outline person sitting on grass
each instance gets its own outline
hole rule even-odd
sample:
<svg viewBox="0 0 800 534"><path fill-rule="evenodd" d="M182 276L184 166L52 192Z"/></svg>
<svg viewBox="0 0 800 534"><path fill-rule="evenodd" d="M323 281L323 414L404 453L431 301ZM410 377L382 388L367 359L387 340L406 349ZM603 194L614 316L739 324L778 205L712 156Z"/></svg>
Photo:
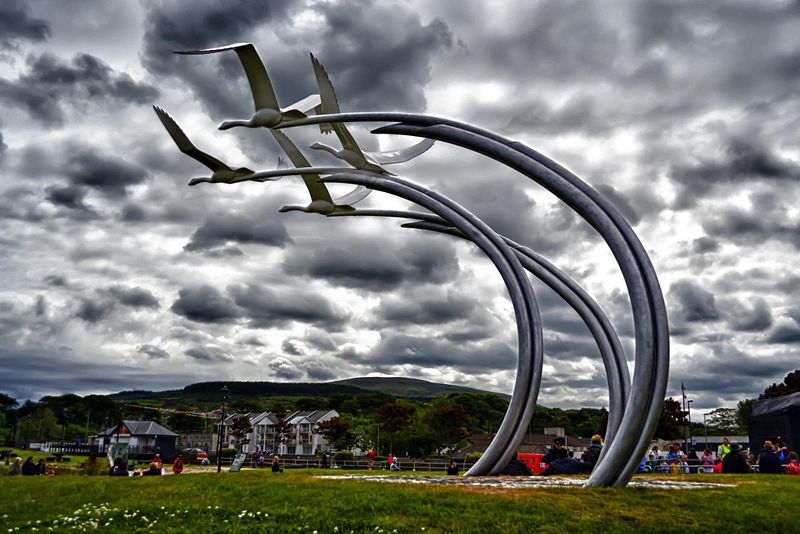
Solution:
<svg viewBox="0 0 800 534"><path fill-rule="evenodd" d="M564 448L566 442L564 437L556 437L553 441L553 445L542 458L541 462L548 464L554 461L558 458L558 450Z"/></svg>
<svg viewBox="0 0 800 534"><path fill-rule="evenodd" d="M154 461L150 463L148 471L144 472L143 476L162 476L162 467L156 462Z"/></svg>
<svg viewBox="0 0 800 534"><path fill-rule="evenodd" d="M39 474L38 469L36 465L32 456L29 456L22 466L22 475L27 476L34 476Z"/></svg>
<svg viewBox="0 0 800 534"><path fill-rule="evenodd" d="M13 463L9 468L9 475L22 475L22 457L16 457Z"/></svg>
<svg viewBox="0 0 800 534"><path fill-rule="evenodd" d="M109 475L112 476L129 476L128 468L124 461L122 457L115 458L114 463L110 470Z"/></svg>
<svg viewBox="0 0 800 534"><path fill-rule="evenodd" d="M591 466L590 470L592 470L596 464L602 451L602 437L598 434L596 434L591 437L591 444L582 455L581 460Z"/></svg>
<svg viewBox="0 0 800 534"><path fill-rule="evenodd" d="M566 448L560 448L557 452L558 457L552 462L548 466L541 474L542 476L579 474L583 472L590 472L593 466L590 464L569 457L569 454Z"/></svg>
<svg viewBox="0 0 800 534"><path fill-rule="evenodd" d="M790 451L787 456L788 462L786 469L786 474L789 475L800 476L800 461L798 461L798 456L796 452Z"/></svg>
<svg viewBox="0 0 800 534"><path fill-rule="evenodd" d="M451 459L450 463L447 469L447 475L452 476L457 476L459 471L458 467L457 462L455 459Z"/></svg>
<svg viewBox="0 0 800 534"><path fill-rule="evenodd" d="M180 455L178 455L175 459L172 466L172 470L174 474L180 474L183 472L184 468L184 463L182 460Z"/></svg>
<svg viewBox="0 0 800 534"><path fill-rule="evenodd" d="M272 462L272 466L271 468L273 473L279 473L283 472L283 470L280 465L280 461L279 456L275 455Z"/></svg>

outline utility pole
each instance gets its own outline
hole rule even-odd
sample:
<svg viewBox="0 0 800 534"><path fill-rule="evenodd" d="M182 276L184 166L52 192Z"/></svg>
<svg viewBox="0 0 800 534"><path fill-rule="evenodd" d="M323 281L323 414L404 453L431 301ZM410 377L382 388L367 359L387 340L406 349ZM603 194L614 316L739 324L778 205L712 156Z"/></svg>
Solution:
<svg viewBox="0 0 800 534"><path fill-rule="evenodd" d="M689 441L689 445L692 446L693 444L693 440L691 424L691 405L693 401L693 400L689 399L688 401L687 399L687 413L689 428L688 427ZM687 453L688 455L688 450Z"/></svg>

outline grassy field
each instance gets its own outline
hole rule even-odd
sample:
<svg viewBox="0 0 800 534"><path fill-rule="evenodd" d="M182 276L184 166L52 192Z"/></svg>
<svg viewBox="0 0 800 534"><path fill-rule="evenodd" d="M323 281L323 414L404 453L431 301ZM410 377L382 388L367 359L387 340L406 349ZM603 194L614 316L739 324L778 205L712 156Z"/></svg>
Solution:
<svg viewBox="0 0 800 534"><path fill-rule="evenodd" d="M800 493L800 478L784 476L676 475L667 479L728 483L737 487L678 490L632 488L612 489L558 488L514 490L433 486L356 481L325 480L321 475L332 474L332 470L292 470L278 475L265 470L252 470L239 473L191 473L178 476L128 478L69 475L50 477L0 477L0 532L102 531L115 532L398 532L613 532L630 531L653 532L685 532L699 530L727 532L797 531L800 518L797 504Z"/></svg>

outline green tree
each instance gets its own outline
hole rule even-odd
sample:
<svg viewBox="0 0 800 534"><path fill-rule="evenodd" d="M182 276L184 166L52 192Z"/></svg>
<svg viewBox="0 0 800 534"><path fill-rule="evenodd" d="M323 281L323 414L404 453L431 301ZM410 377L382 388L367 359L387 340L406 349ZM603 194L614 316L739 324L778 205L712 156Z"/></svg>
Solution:
<svg viewBox="0 0 800 534"><path fill-rule="evenodd" d="M754 403L758 401L754 398L748 398L738 402L736 410L737 412L737 421L740 428L742 429L743 433L747 433L749 429L748 419Z"/></svg>
<svg viewBox="0 0 800 534"><path fill-rule="evenodd" d="M800 392L800 368L787 374L782 383L778 384L774 383L766 388L764 392L759 396L759 400L779 397L793 393Z"/></svg>
<svg viewBox="0 0 800 534"><path fill-rule="evenodd" d="M353 448L356 440L356 435L353 423L341 417L335 417L325 421L318 423L318 427L315 432L322 435L336 450L349 450Z"/></svg>
<svg viewBox="0 0 800 534"><path fill-rule="evenodd" d="M237 448L240 449L242 445L249 443L249 438L246 436L251 432L253 428L248 417L243 415L233 418L229 432L236 440Z"/></svg>
<svg viewBox="0 0 800 534"><path fill-rule="evenodd" d="M250 399L238 399L229 403L228 408L231 412L238 413L260 413L264 411L264 406L257 401Z"/></svg>
<svg viewBox="0 0 800 534"><path fill-rule="evenodd" d="M663 401L662 411L655 434L657 438L668 440L677 439L682 436L683 429L687 423L687 412L680 409L682 404L671 397Z"/></svg>
<svg viewBox="0 0 800 534"><path fill-rule="evenodd" d="M430 428L430 434L433 439L433 448L441 452L447 449L453 450L469 435L466 428L469 421L469 417L463 406L459 404L450 404L452 405L431 408L424 417L424 421Z"/></svg>
<svg viewBox="0 0 800 534"><path fill-rule="evenodd" d="M709 427L715 434L732 435L739 435L742 431L739 422L738 413L736 409L728 408L719 408L710 412L706 420Z"/></svg>
<svg viewBox="0 0 800 534"><path fill-rule="evenodd" d="M312 411L322 409L329 403L325 399L318 397L301 397L296 399L294 404L296 410L301 411Z"/></svg>

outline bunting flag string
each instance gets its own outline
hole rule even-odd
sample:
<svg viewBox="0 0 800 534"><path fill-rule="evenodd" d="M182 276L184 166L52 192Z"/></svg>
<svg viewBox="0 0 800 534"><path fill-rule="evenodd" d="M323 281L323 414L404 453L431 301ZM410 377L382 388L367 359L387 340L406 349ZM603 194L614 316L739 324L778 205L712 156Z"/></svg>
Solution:
<svg viewBox="0 0 800 534"><path fill-rule="evenodd" d="M221 415L222 409L217 409L206 412L198 412L174 409L149 406L130 403L123 403L124 406L157 411L164 414L178 414L205 419L217 420Z"/></svg>

